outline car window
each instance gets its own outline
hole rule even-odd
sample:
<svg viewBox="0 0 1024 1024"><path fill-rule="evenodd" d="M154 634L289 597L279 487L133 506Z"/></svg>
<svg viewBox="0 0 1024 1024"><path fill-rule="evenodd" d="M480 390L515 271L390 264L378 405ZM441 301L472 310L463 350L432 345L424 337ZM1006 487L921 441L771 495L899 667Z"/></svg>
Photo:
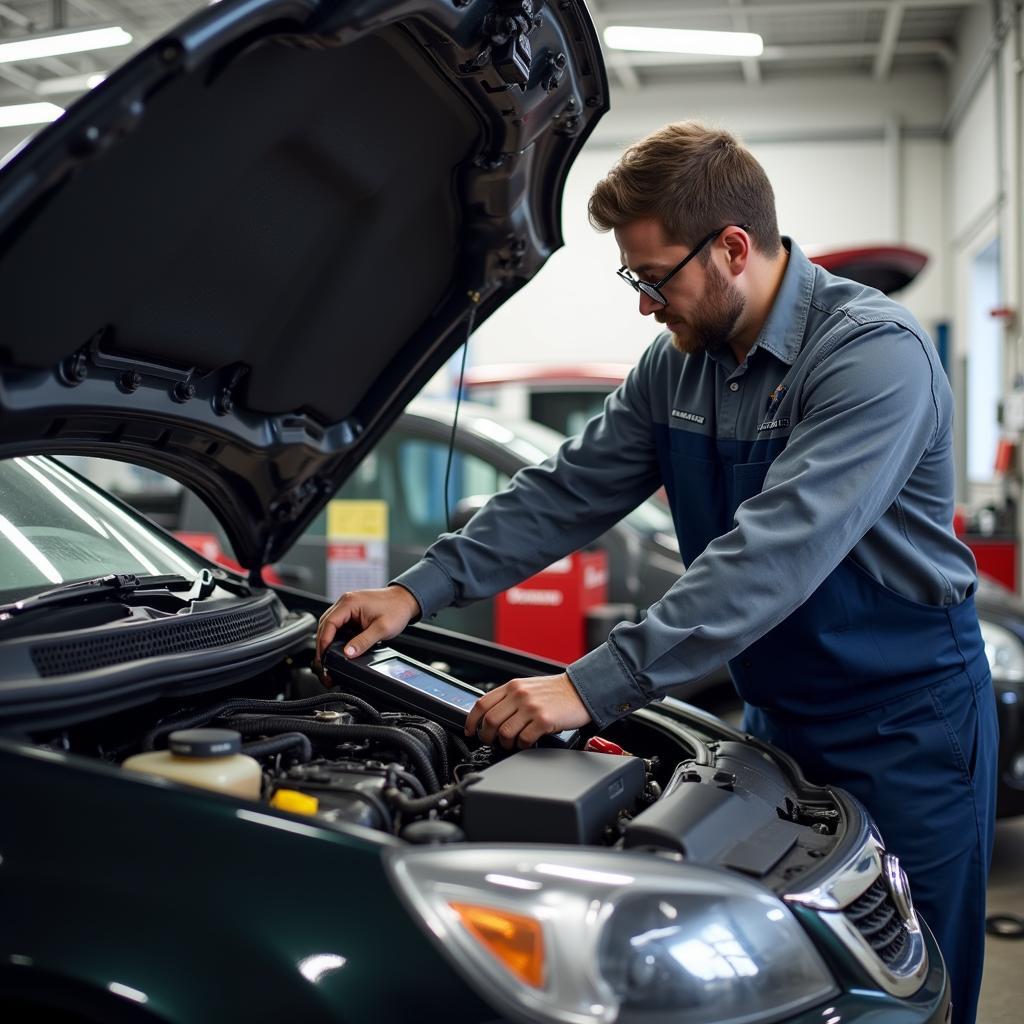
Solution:
<svg viewBox="0 0 1024 1024"><path fill-rule="evenodd" d="M30 456L0 460L0 601L12 601L56 585L114 573L163 575L171 573L192 576L205 564L185 548L151 527L144 519L121 506L55 460L46 457Z"/></svg>
<svg viewBox="0 0 1024 1024"><path fill-rule="evenodd" d="M591 392L575 389L565 392L552 392L538 391L530 394L530 418L568 436L572 436L581 432L589 419L601 413L608 393L607 389Z"/></svg>
<svg viewBox="0 0 1024 1024"><path fill-rule="evenodd" d="M412 436L405 431L392 430L379 444L371 456L363 461L356 473L336 494L336 498L358 500L383 499L388 505L388 534L390 543L424 550L447 528L443 492L448 446L442 441ZM473 495L489 495L507 486L509 477L478 456L457 448L453 452L449 498L452 510L461 498Z"/></svg>

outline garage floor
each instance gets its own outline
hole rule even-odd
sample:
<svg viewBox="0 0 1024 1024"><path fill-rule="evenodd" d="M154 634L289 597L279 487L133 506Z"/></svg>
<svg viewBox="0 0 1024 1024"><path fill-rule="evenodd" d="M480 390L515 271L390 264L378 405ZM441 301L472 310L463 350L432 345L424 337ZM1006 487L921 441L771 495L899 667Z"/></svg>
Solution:
<svg viewBox="0 0 1024 1024"><path fill-rule="evenodd" d="M986 942L986 957L977 1024L1020 1024L1024 1019L1024 939L1013 940L988 936ZM988 913L1024 913L1024 816L997 825L992 869L989 886Z"/></svg>

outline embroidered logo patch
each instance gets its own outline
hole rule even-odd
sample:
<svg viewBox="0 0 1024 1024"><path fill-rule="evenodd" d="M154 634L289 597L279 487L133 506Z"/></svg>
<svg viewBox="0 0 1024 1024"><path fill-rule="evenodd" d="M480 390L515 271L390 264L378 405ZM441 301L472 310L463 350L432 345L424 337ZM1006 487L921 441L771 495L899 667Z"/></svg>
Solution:
<svg viewBox="0 0 1024 1024"><path fill-rule="evenodd" d="M783 396L787 390L787 386L784 384L780 384L769 394L769 406L777 403Z"/></svg>
<svg viewBox="0 0 1024 1024"><path fill-rule="evenodd" d="M790 417L782 418L765 421L757 427L758 431L781 429L790 427Z"/></svg>
<svg viewBox="0 0 1024 1024"><path fill-rule="evenodd" d="M672 417L699 424L705 424L706 417L695 413L673 409L671 413Z"/></svg>

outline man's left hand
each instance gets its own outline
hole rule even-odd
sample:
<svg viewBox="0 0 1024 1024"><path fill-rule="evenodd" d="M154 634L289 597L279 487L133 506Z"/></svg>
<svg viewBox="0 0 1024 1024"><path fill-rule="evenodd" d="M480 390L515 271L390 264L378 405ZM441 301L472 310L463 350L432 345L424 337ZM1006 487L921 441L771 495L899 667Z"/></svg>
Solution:
<svg viewBox="0 0 1024 1024"><path fill-rule="evenodd" d="M514 679L480 697L467 717L465 735L478 734L483 742L492 746L497 742L506 749L530 747L546 734L582 727L592 720L567 673L557 675Z"/></svg>

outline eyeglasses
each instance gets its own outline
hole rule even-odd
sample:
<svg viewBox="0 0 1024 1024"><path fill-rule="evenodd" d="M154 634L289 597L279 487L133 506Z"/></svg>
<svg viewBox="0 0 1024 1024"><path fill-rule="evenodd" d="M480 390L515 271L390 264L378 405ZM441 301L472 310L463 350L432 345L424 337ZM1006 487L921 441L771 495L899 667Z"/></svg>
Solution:
<svg viewBox="0 0 1024 1024"><path fill-rule="evenodd" d="M726 225L709 233L693 248L689 254L657 282L653 284L645 281L641 281L634 277L625 265L619 268L617 275L634 289L637 293L642 293L655 302L662 306L669 305L667 301L660 290L670 279L680 271L709 243L716 238L731 225ZM743 224L738 226L745 230L749 230L749 225Z"/></svg>

